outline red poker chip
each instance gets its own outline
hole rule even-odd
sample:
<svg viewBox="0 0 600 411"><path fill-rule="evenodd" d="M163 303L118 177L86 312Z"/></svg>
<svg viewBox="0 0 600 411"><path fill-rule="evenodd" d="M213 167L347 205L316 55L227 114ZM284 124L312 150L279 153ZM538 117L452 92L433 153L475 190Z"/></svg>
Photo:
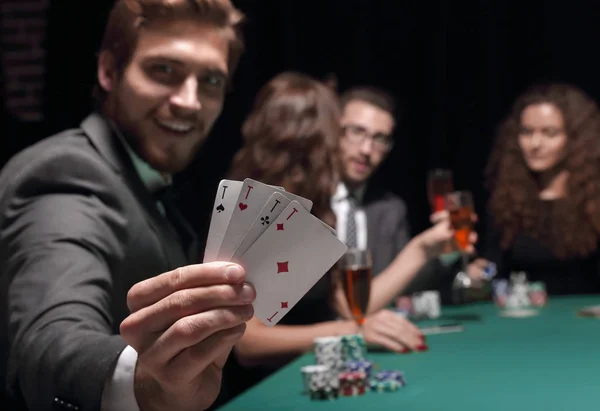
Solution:
<svg viewBox="0 0 600 411"><path fill-rule="evenodd" d="M346 372L340 373L339 377L340 381L351 381L362 380L366 378L366 374L364 372L360 371L352 371L350 372Z"/></svg>

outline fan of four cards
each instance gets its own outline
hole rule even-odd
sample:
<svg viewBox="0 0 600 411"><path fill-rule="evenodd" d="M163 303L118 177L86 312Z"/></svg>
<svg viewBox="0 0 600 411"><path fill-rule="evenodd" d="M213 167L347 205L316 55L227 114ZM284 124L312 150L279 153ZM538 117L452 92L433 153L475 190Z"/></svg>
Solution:
<svg viewBox="0 0 600 411"><path fill-rule="evenodd" d="M240 264L246 270L246 281L252 284L257 292L254 307L255 316L270 327L280 321L313 286L347 251L347 246L336 237L335 230L311 214L312 201L285 191L282 187L271 186L249 178L242 181L222 180L219 185L213 209L203 262L230 261Z"/></svg>

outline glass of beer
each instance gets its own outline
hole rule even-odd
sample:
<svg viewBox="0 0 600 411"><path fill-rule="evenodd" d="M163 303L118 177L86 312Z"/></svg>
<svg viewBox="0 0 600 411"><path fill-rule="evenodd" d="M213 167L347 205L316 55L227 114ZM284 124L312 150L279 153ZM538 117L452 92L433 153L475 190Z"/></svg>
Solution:
<svg viewBox="0 0 600 411"><path fill-rule="evenodd" d="M436 169L429 171L427 182L427 193L432 212L437 212L445 210L445 199L446 195L454 190L452 171L445 169Z"/></svg>
<svg viewBox="0 0 600 411"><path fill-rule="evenodd" d="M351 247L343 257L343 265L342 282L345 295L352 315L355 321L360 327L364 322L368 307L371 288L372 272L372 264L370 251Z"/></svg>
<svg viewBox="0 0 600 411"><path fill-rule="evenodd" d="M473 215L474 211L474 207L471 193L467 191L455 191L446 195L446 208L449 213L451 225L455 233L454 238L457 245L461 253L461 268L454 280L452 288L453 288L454 299L456 303L464 302L466 291L464 291L472 286L472 282L467 273L467 263L468 256L466 251L470 243L469 238L474 228Z"/></svg>

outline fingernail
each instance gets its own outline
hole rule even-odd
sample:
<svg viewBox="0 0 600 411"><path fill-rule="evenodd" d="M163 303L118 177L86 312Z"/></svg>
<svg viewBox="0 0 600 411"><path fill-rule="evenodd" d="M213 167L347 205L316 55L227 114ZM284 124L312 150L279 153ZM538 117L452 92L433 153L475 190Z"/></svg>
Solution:
<svg viewBox="0 0 600 411"><path fill-rule="evenodd" d="M400 353L405 354L411 352L411 350L406 347L403 347L400 352Z"/></svg>
<svg viewBox="0 0 600 411"><path fill-rule="evenodd" d="M240 295L242 300L245 302L252 302L255 298L255 291L252 286L248 284L244 284Z"/></svg>
<svg viewBox="0 0 600 411"><path fill-rule="evenodd" d="M243 275L242 271L239 266L235 265L231 265L226 268L225 275L226 280L230 282L237 282L241 280Z"/></svg>
<svg viewBox="0 0 600 411"><path fill-rule="evenodd" d="M419 345L415 348L417 352L418 351L428 351L428 345L424 344L421 344Z"/></svg>
<svg viewBox="0 0 600 411"><path fill-rule="evenodd" d="M421 334L420 336L419 334L419 338L423 341L425 341L425 337L426 339L425 335Z"/></svg>

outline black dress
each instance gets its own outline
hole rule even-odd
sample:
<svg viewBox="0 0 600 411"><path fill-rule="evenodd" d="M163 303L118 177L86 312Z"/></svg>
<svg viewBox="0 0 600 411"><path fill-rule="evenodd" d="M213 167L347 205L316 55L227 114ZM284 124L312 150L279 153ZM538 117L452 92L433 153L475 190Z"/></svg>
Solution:
<svg viewBox="0 0 600 411"><path fill-rule="evenodd" d="M282 325L306 325L335 320L336 316L330 305L330 294L332 287L332 280L330 275L326 274L290 311L279 323ZM223 371L223 379L221 391L219 397L212 408L214 409L228 401L259 382L286 364L281 364L277 367L266 367L266 366L247 368L240 365L236 358L233 351L227 362Z"/></svg>
<svg viewBox="0 0 600 411"><path fill-rule="evenodd" d="M504 251L500 246L500 233L493 223L492 217L488 219L485 235L485 242L482 257L494 262L498 265L498 276L507 279L512 271L526 271L529 281L540 281L544 282L549 295L585 294L600 293L600 254L598 248L587 256L567 258L562 259L556 256L551 249L552 239L552 217L554 208L559 200L540 201L540 210L545 222L542 227L542 231L539 241L524 234L518 234L515 238L511 247Z"/></svg>

